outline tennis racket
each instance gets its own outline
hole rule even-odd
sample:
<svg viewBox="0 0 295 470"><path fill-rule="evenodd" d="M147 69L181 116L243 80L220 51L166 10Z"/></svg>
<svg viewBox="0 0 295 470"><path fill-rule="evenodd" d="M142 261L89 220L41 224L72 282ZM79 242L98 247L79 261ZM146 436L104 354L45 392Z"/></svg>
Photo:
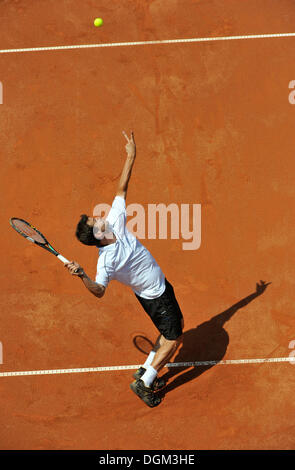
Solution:
<svg viewBox="0 0 295 470"><path fill-rule="evenodd" d="M52 246L47 240L43 234L31 224L22 219L12 217L14 218L10 218L10 223L13 228L21 235L31 242L43 248L49 252L55 255L59 260L65 264L70 262L58 252ZM79 271L77 269L75 272Z"/></svg>

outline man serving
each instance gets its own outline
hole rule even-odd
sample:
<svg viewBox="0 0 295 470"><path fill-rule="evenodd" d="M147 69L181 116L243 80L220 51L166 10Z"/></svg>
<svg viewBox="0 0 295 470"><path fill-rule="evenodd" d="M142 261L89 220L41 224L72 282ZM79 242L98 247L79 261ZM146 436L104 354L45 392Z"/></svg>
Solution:
<svg viewBox="0 0 295 470"><path fill-rule="evenodd" d="M156 392L165 385L164 380L157 377L159 372L171 358L181 342L183 326L183 317L174 293L173 287L168 281L152 255L126 227L126 197L129 182L136 156L136 148L133 131L130 139L124 131L123 134L127 141L126 148L127 156L119 182L118 188L110 211L106 219L82 215L76 229L76 235L79 241L85 245L98 247L99 253L95 282L89 278L82 267L77 263L72 261L65 265L72 275L80 277L86 288L98 298L102 298L110 281L116 280L130 287L160 333L153 349L148 356L144 364L134 374L135 379L130 386L131 390L149 406L154 407L160 404L161 399Z"/></svg>

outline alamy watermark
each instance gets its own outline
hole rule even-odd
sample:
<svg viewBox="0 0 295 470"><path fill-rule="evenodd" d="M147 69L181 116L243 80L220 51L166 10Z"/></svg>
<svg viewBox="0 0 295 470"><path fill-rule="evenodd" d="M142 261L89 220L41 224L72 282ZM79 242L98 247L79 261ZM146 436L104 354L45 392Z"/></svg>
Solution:
<svg viewBox="0 0 295 470"><path fill-rule="evenodd" d="M290 359L290 364L295 365L295 340L291 340L289 344L289 349L294 349L290 352L288 357L293 359Z"/></svg>
<svg viewBox="0 0 295 470"><path fill-rule="evenodd" d="M289 89L293 89L294 90L290 92L288 97L289 101L290 104L294 105L295 103L295 80L291 80L289 83Z"/></svg>
<svg viewBox="0 0 295 470"><path fill-rule="evenodd" d="M127 217L131 217L126 224L127 229L135 236L139 239L166 239L170 238L176 240L178 239L187 240L181 244L183 250L196 250L200 248L201 242L201 204L181 204L171 203L167 206L162 203L147 205L147 210L140 204L133 203L126 206L126 213ZM93 217L98 217L105 218L111 208L109 204L102 203L95 206L93 213Z"/></svg>
<svg viewBox="0 0 295 470"><path fill-rule="evenodd" d="M0 364L3 364L3 346L1 341L0 344Z"/></svg>

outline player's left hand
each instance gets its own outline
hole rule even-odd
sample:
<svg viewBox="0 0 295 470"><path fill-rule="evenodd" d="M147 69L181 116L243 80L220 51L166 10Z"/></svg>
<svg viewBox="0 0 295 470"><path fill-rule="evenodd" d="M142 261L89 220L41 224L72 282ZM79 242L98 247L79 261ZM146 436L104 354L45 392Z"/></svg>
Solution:
<svg viewBox="0 0 295 470"><path fill-rule="evenodd" d="M135 133L131 132L131 137L129 138L124 130L122 132L127 141L125 148L128 156L133 157L135 157L136 151L136 146L134 138L134 134Z"/></svg>
<svg viewBox="0 0 295 470"><path fill-rule="evenodd" d="M70 263L66 263L64 266L67 268L71 275L79 276L80 277L84 274L84 270L83 269L77 262L71 261Z"/></svg>

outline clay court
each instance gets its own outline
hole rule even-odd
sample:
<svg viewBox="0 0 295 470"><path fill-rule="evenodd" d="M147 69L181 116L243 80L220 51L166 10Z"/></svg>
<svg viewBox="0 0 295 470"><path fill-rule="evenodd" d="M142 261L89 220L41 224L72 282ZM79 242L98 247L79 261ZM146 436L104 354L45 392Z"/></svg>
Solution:
<svg viewBox="0 0 295 470"><path fill-rule="evenodd" d="M5 0L0 2L0 80L4 90L0 107L2 208L0 244L2 253L0 337L3 358L0 367L0 449L294 449L294 406L295 366L287 359L294 349L295 256L294 199L294 128L295 106L290 99L290 82L295 79L295 37L283 34L295 33L295 5L293 0L81 0ZM91 213L97 203L112 203L125 157L123 131L134 131L138 154L128 189L127 204L137 203L147 209L149 204L201 204L201 246L195 250L183 250L183 239L141 239L158 262L174 289L185 319L184 341L171 363L212 362L204 365L165 367L161 373L170 379L158 408L150 409L129 390L134 369L145 361L146 355L135 345L135 338L143 337L155 342L158 333L129 288L112 281L102 300L92 296L78 279L72 277L56 258L17 235L9 225L9 217L21 217L39 228L64 256L81 264L90 277L95 278L98 249L82 246L75 237L75 228L81 213ZM46 371L42 374L3 376L4 372ZM103 17L104 25L98 29L92 24L95 17ZM107 370L70 372L66 369L111 368ZM256 285L261 279L270 285L257 292ZM186 42L179 40L200 38L207 40Z"/></svg>

